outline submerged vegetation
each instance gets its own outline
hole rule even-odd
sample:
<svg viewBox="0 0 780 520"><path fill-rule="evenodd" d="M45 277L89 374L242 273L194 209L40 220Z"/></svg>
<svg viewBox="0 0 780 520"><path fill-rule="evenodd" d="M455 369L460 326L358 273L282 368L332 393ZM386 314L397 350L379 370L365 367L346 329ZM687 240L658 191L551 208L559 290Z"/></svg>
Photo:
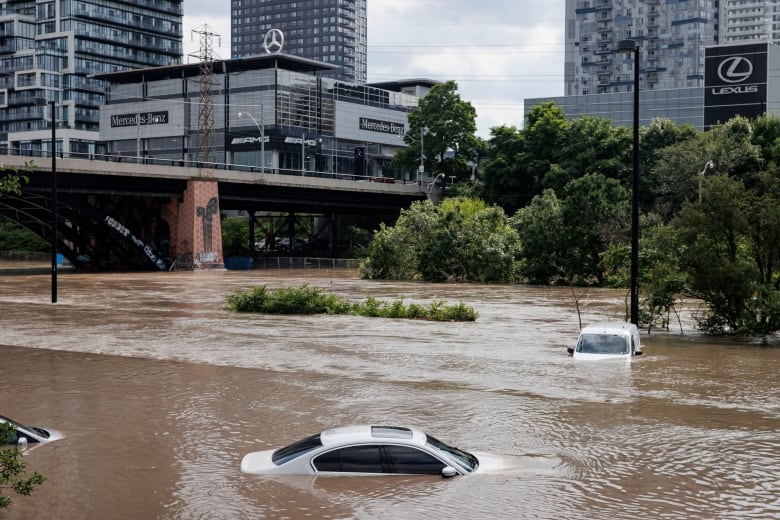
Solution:
<svg viewBox="0 0 780 520"><path fill-rule="evenodd" d="M265 285L235 292L226 297L227 309L238 312L253 312L273 314L312 314L351 315L371 317L414 319L432 321L475 321L479 315L473 308L460 302L456 305L450 305L438 300L426 305L411 303L407 305L401 300L387 302L368 296L364 302L351 302L331 293L325 293L322 288L303 285L269 291Z"/></svg>

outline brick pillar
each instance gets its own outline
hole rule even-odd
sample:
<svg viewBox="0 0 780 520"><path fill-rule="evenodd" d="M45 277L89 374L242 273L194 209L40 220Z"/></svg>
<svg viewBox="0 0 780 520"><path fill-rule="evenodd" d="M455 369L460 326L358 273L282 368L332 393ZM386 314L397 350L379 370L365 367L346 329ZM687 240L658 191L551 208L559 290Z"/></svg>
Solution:
<svg viewBox="0 0 780 520"><path fill-rule="evenodd" d="M192 179L187 182L187 187L183 195L183 199L178 206L178 222L175 239L176 249L176 270L223 268L221 227L218 198L218 184L215 180L207 179Z"/></svg>

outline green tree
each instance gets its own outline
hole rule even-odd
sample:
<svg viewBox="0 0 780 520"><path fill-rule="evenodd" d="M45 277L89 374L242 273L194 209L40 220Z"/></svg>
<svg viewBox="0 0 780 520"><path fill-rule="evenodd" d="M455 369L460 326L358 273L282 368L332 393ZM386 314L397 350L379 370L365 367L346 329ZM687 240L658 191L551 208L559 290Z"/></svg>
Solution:
<svg viewBox="0 0 780 520"><path fill-rule="evenodd" d="M668 118L653 118L648 126L640 128L640 205L646 210L651 210L653 201L659 196L657 188L659 183L655 173L660 151L666 147L678 144L695 138L700 132L691 125L687 124L678 125Z"/></svg>
<svg viewBox="0 0 780 520"><path fill-rule="evenodd" d="M28 496L32 493L35 487L40 485L45 481L45 477L36 472L28 475L22 451L15 445L6 446L7 442L15 435L15 430L10 424L3 422L0 426L0 509L7 508L12 502L12 498L3 494L7 489L19 495Z"/></svg>
<svg viewBox="0 0 780 520"><path fill-rule="evenodd" d="M632 161L632 137L629 129L622 127L614 127L608 119L585 116L580 116L571 122L566 130L561 146L557 148L559 169L552 169L541 181L544 188L552 188L560 195L565 185L576 178L593 173L598 173L607 178L620 180L624 185L628 185Z"/></svg>
<svg viewBox="0 0 780 520"><path fill-rule="evenodd" d="M753 130L751 142L760 148L762 157L765 162L780 165L780 117L776 115L761 115L753 121Z"/></svg>
<svg viewBox="0 0 780 520"><path fill-rule="evenodd" d="M491 128L491 138L488 145L488 159L485 164L483 196L488 203L500 205L507 213L512 213L529 202L533 196L536 181L529 173L526 167L525 143L522 132L514 127L506 126Z"/></svg>
<svg viewBox="0 0 780 520"><path fill-rule="evenodd" d="M559 268L566 264L567 246L562 204L553 190L545 190L542 194L535 197L530 204L518 211L511 219L512 224L516 229L520 238L521 248L521 272L531 283L550 284L561 274Z"/></svg>
<svg viewBox="0 0 780 520"><path fill-rule="evenodd" d="M251 254L249 235L249 223L246 218L236 217L223 218L221 222L222 244L223 256L226 257L250 256Z"/></svg>
<svg viewBox="0 0 780 520"><path fill-rule="evenodd" d="M407 147L397 151L394 160L395 165L416 170L423 148L425 171L429 174L443 173L446 177L453 176L461 178L469 175L468 162L477 159L481 144L476 136L476 110L469 102L462 100L457 91L457 83L452 80L436 85L421 99L417 107L408 114L409 129L403 139Z"/></svg>
<svg viewBox="0 0 780 520"><path fill-rule="evenodd" d="M430 200L413 203L409 209L403 210L393 226L388 226L381 222L379 230L375 232L374 237L368 248L368 256L361 262L359 270L361 277L371 279L406 280L420 279L419 264L420 251L424 248L437 222L436 207Z"/></svg>
<svg viewBox="0 0 780 520"><path fill-rule="evenodd" d="M617 179L609 179L598 173L592 173L573 180L564 187L562 200L563 210L563 220L566 227L565 240L567 249L564 265L566 272L577 275L581 279L595 278L600 286L604 281L604 267L601 262L601 256L611 242L627 242L630 219L629 193Z"/></svg>
<svg viewBox="0 0 780 520"><path fill-rule="evenodd" d="M700 320L700 326L706 331L712 333L746 333L767 332L777 317L769 315L761 316L761 308L766 301L771 301L771 291L761 281L761 276L752 255L755 251L750 236L750 220L755 218L757 200L745 187L744 182L721 174L710 178L704 187L702 203L685 203L673 222L682 245L680 263L690 281L689 290L691 295L704 301L708 307L708 311Z"/></svg>
<svg viewBox="0 0 780 520"><path fill-rule="evenodd" d="M422 279L428 281L442 281L449 280L491 282L512 282L516 279L519 244L517 234L510 226L503 210L475 199L452 198L445 199L439 207L428 201L414 203L410 209L402 212L394 227L381 226L370 246L368 257L361 264L360 271L363 278L396 279Z"/></svg>
<svg viewBox="0 0 780 520"><path fill-rule="evenodd" d="M10 193L13 194L20 194L22 184L27 182L28 178L24 172L28 172L33 171L36 167L32 161L27 161L22 172L15 168L8 168L0 167L0 196Z"/></svg>
<svg viewBox="0 0 780 520"><path fill-rule="evenodd" d="M751 142L752 129L749 121L744 118L738 117L716 127L707 132L698 133L695 137L664 148L658 152L658 158L652 177L656 183L656 198L654 204L655 209L667 220L677 214L685 201L693 201L698 199L700 182L705 182L704 178L720 173L726 173L736 178L742 179L750 186L755 186L759 181L757 177L762 169L763 163L760 148ZM713 168L704 169L711 160Z"/></svg>
<svg viewBox="0 0 780 520"><path fill-rule="evenodd" d="M489 141L484 176L484 196L487 203L500 205L507 214L513 214L520 208L528 204L533 198L541 193L540 181L554 168L558 172L559 149L563 144L569 124L563 111L551 101L534 107L528 113L524 130L518 130L513 127L497 127L491 130L492 137Z"/></svg>

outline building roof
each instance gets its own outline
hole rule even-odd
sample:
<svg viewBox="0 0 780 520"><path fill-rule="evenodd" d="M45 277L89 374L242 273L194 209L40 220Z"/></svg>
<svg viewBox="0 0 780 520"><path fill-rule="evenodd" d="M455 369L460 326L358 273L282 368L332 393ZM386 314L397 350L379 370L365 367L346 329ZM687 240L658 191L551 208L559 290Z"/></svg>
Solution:
<svg viewBox="0 0 780 520"><path fill-rule="evenodd" d="M252 70L276 68L298 72L306 72L313 73L334 70L336 66L310 59L280 53L257 55L238 59L214 60L212 66L215 74L237 72ZM142 81L150 81L186 77L194 77L200 75L200 62L193 63L129 70L98 74L94 75L95 78L108 81L113 84L136 83Z"/></svg>
<svg viewBox="0 0 780 520"><path fill-rule="evenodd" d="M405 79L382 82L372 82L367 85L386 90L399 92L404 88L419 86L430 88L437 84L442 83L439 81L423 78L413 78L409 79Z"/></svg>

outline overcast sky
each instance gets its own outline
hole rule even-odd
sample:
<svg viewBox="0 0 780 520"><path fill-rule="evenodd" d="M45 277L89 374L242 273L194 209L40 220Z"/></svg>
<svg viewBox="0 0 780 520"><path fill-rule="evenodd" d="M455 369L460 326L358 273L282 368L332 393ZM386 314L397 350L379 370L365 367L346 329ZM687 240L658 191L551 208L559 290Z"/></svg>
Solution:
<svg viewBox="0 0 780 520"><path fill-rule="evenodd" d="M368 0L368 82L410 78L426 78L441 81L454 80L458 83L460 96L474 105L478 114L478 135L488 139L492 127L503 125L522 126L523 99L563 95L564 11L565 0L537 0L533 2L503 0ZM206 29L220 38L212 40L215 58L230 58L230 0L186 0L184 4L184 36L185 62L195 61L189 54L198 55L199 41L192 29Z"/></svg>

